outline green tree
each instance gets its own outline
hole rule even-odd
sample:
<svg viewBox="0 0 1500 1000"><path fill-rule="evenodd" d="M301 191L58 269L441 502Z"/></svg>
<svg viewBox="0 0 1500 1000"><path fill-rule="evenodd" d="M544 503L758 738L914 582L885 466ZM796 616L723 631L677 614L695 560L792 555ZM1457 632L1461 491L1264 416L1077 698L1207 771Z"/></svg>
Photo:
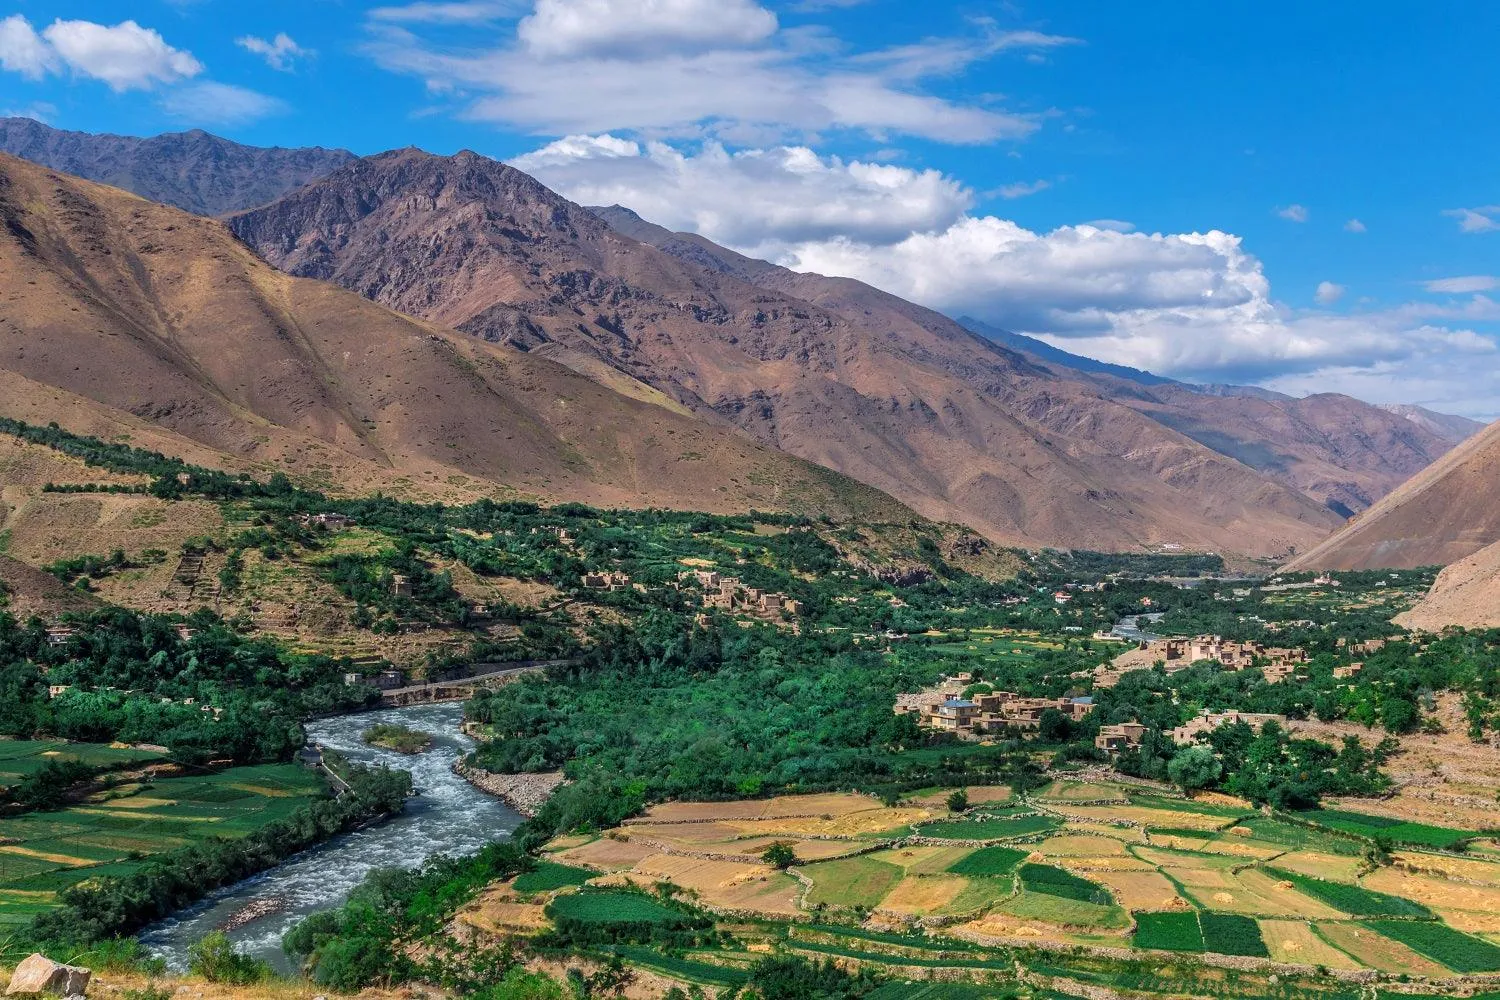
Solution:
<svg viewBox="0 0 1500 1000"><path fill-rule="evenodd" d="M967 811L970 805L968 796L965 789L960 788L952 792L947 798L947 807L951 812L960 813Z"/></svg>
<svg viewBox="0 0 1500 1000"><path fill-rule="evenodd" d="M762 855L762 860L767 864L779 870L784 870L796 863L797 859L795 852L791 844L783 841L777 841L769 846Z"/></svg>
<svg viewBox="0 0 1500 1000"><path fill-rule="evenodd" d="M1220 762L1211 750L1202 746L1192 746L1179 751L1168 764L1168 774L1171 780L1187 793L1210 786L1218 780L1222 772Z"/></svg>

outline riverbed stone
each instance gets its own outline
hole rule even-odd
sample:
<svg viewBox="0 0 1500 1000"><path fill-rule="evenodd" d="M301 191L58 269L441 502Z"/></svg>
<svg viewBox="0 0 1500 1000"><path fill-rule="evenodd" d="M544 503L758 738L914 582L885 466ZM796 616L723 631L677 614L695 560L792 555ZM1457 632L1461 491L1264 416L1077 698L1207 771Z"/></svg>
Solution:
<svg viewBox="0 0 1500 1000"><path fill-rule="evenodd" d="M92 972L86 968L71 966L56 962L39 953L34 953L21 962L17 967L5 992L5 996L37 996L48 994L66 997L81 997L86 994Z"/></svg>

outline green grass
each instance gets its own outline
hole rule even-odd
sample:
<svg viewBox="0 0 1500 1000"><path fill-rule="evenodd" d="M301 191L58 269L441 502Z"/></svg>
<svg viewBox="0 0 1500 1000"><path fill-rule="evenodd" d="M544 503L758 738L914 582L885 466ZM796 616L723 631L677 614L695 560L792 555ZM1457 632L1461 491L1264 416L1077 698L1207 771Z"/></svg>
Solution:
<svg viewBox="0 0 1500 1000"><path fill-rule="evenodd" d="M744 970L691 959L686 957L666 955L644 946L617 946L609 950L632 965L658 972L679 980L721 987L740 987L748 980L748 972Z"/></svg>
<svg viewBox="0 0 1500 1000"><path fill-rule="evenodd" d="M1060 822L1052 817L1042 816L1020 816L1015 818L975 819L940 821L919 826L915 831L921 836L939 839L979 841L988 840L1000 840L1049 832L1060 827Z"/></svg>
<svg viewBox="0 0 1500 1000"><path fill-rule="evenodd" d="M814 883L806 898L810 905L822 904L847 907L863 906L874 907L901 881L905 873L895 865L865 856L804 865L800 871Z"/></svg>
<svg viewBox="0 0 1500 1000"><path fill-rule="evenodd" d="M1000 988L967 983L921 982L888 982L866 995L866 1000L995 1000L1018 995L1013 988Z"/></svg>
<svg viewBox="0 0 1500 1000"><path fill-rule="evenodd" d="M582 885L598 874L590 870L548 861L539 861L535 869L517 876L512 886L520 893L536 893L547 892L573 885Z"/></svg>
<svg viewBox="0 0 1500 1000"><path fill-rule="evenodd" d="M1346 913L1355 916L1432 917L1431 911L1423 905L1407 899L1366 889L1361 886L1325 880L1266 866L1265 871L1274 878L1291 882L1299 891Z"/></svg>
<svg viewBox="0 0 1500 1000"><path fill-rule="evenodd" d="M0 739L0 788L12 787L40 769L49 761L77 761L96 768L113 768L164 760L164 755L158 752L114 747L102 744L72 743L62 740L14 740Z"/></svg>
<svg viewBox="0 0 1500 1000"><path fill-rule="evenodd" d="M1244 915L1209 912L1202 912L1198 916L1204 946L1207 951L1221 954L1257 957L1269 957L1269 953L1256 920Z"/></svg>
<svg viewBox="0 0 1500 1000"><path fill-rule="evenodd" d="M835 937L850 938L882 944L913 949L948 952L957 951L983 951L979 945L957 938L932 937L920 934L877 931L857 926L822 924L813 923L804 925L796 925L795 929L824 934Z"/></svg>
<svg viewBox="0 0 1500 1000"><path fill-rule="evenodd" d="M950 865L947 870L949 873L969 876L1002 876L1011 874L1018 863L1027 858L1027 852L1004 846L989 846L974 851Z"/></svg>
<svg viewBox="0 0 1500 1000"><path fill-rule="evenodd" d="M1326 832L1264 816L1257 816L1242 820L1239 825L1251 829L1254 840L1295 850L1308 850L1345 856L1357 856L1362 853L1363 847L1359 842L1332 832Z"/></svg>
<svg viewBox="0 0 1500 1000"><path fill-rule="evenodd" d="M1205 948L1204 937L1195 912L1139 912L1134 914L1138 926L1131 942L1138 948L1193 952L1202 952Z"/></svg>
<svg viewBox="0 0 1500 1000"><path fill-rule="evenodd" d="M1048 865L1028 863L1021 866L1019 874L1023 888L1029 891L1099 905L1109 905L1112 901L1112 896L1106 888L1096 883L1072 874L1060 868Z"/></svg>
<svg viewBox="0 0 1500 1000"><path fill-rule="evenodd" d="M1301 814L1299 818L1329 828L1372 839L1383 837L1394 843L1443 849L1449 849L1477 836L1476 832L1409 822L1378 816L1338 810L1317 810Z"/></svg>
<svg viewBox="0 0 1500 1000"><path fill-rule="evenodd" d="M1364 922L1366 926L1409 947L1420 954L1462 974L1500 971L1500 946L1455 930L1441 923L1426 921L1377 920Z"/></svg>
<svg viewBox="0 0 1500 1000"><path fill-rule="evenodd" d="M576 893L558 897L548 907L549 914L558 919L570 919L586 923L636 923L668 925L683 922L686 918L684 914L667 907L640 893L602 891Z"/></svg>

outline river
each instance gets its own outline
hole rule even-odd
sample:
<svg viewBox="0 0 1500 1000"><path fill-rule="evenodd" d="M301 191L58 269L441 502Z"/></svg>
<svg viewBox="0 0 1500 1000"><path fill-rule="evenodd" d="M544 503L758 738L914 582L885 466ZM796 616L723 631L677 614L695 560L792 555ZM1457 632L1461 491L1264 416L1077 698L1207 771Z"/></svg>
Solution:
<svg viewBox="0 0 1500 1000"><path fill-rule="evenodd" d="M186 968L188 946L257 901L278 900L284 903L273 912L228 934L239 950L266 960L280 972L293 971L279 945L283 933L311 912L339 905L373 868L381 867L415 868L436 854L465 855L512 832L523 819L518 813L450 772L452 764L473 749L474 743L461 733L462 705L455 703L392 709L313 721L306 726L310 740L339 751L355 763L411 770L419 795L409 801L403 814L387 822L341 836L294 857L275 868L223 890L142 934L142 942L176 971ZM433 735L432 749L413 757L366 745L361 735L376 722L395 722Z"/></svg>

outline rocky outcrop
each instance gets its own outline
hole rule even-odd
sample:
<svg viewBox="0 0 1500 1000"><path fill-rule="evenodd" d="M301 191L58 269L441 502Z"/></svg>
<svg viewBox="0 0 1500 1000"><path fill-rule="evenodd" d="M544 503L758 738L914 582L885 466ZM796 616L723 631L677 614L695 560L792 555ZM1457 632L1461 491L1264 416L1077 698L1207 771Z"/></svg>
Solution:
<svg viewBox="0 0 1500 1000"><path fill-rule="evenodd" d="M91 969L61 964L36 952L22 961L15 970L6 991L6 996L32 996L53 995L71 998L85 996L92 974Z"/></svg>
<svg viewBox="0 0 1500 1000"><path fill-rule="evenodd" d="M453 765L453 772L479 789L500 799L527 818L534 816L551 795L566 779L562 772L510 774L499 774L465 764L461 760Z"/></svg>

